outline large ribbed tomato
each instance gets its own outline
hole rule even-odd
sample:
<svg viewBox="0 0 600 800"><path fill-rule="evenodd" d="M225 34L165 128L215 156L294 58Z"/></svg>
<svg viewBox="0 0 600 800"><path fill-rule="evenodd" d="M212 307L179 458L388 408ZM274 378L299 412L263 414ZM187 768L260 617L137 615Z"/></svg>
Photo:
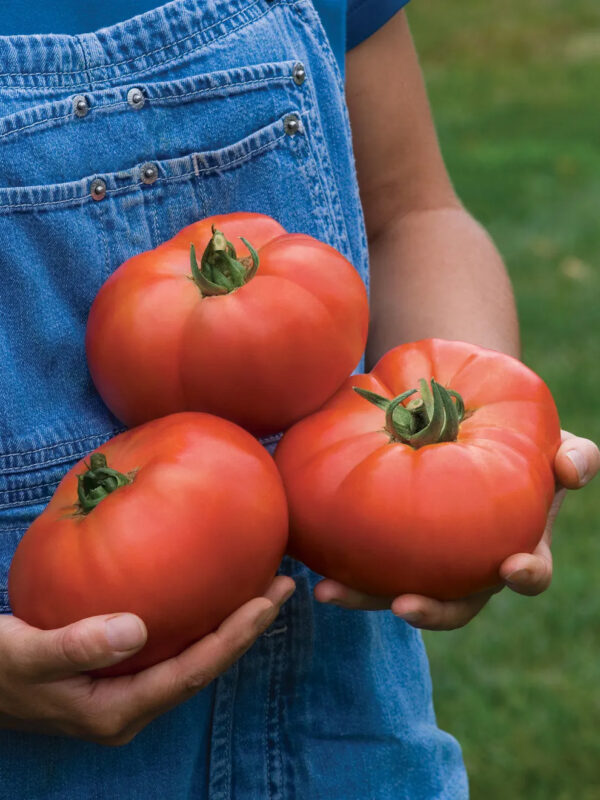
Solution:
<svg viewBox="0 0 600 800"><path fill-rule="evenodd" d="M15 615L42 629L57 628L91 615L128 611L138 614L148 626L148 642L137 655L96 674L114 675L134 672L174 655L210 631L243 603L263 593L268 587L279 565L287 540L287 507L281 480L271 456L250 434L230 422L202 413L181 413L159 419L116 436L66 473L45 511L33 522L17 548L9 574L9 596Z"/></svg>
<svg viewBox="0 0 600 800"><path fill-rule="evenodd" d="M282 439L275 457L285 485L291 517L290 552L320 574L372 594L392 597L409 592L444 599L461 597L497 584L499 564L512 553L531 551L540 540L554 492L553 459L560 442L559 418L550 392L542 380L515 358L470 344L431 339L400 346L388 352L368 375L354 375L320 411L293 426ZM352 387L362 387L362 397Z"/></svg>
<svg viewBox="0 0 600 800"><path fill-rule="evenodd" d="M368 311L367 292L356 270L337 250L305 234L288 234L273 218L252 212L210 217L185 227L172 239L123 263L102 287L91 308L86 335L86 350L91 375L104 402L128 426L181 410L207 411L229 419L258 435L278 432L317 408L336 391L358 363L366 342ZM195 265L195 253L203 253L200 265Z"/></svg>

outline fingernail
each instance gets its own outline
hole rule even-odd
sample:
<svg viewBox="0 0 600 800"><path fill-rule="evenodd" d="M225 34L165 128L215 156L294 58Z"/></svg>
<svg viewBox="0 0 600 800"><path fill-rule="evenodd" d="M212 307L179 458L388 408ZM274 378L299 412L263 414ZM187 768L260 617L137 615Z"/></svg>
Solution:
<svg viewBox="0 0 600 800"><path fill-rule="evenodd" d="M138 618L131 614L122 614L108 619L105 623L106 637L109 644L114 651L122 652L134 649L138 647L144 643L146 636L145 631Z"/></svg>
<svg viewBox="0 0 600 800"><path fill-rule="evenodd" d="M575 467L580 483L585 483L587 479L586 472L586 461L582 453L574 449L567 452L566 454Z"/></svg>
<svg viewBox="0 0 600 800"><path fill-rule="evenodd" d="M422 612L417 611L411 611L398 614L398 616L411 624L416 624L420 622L423 618Z"/></svg>
<svg viewBox="0 0 600 800"><path fill-rule="evenodd" d="M521 569L513 572L506 576L505 581L512 584L516 585L528 582L531 577L531 572L527 569Z"/></svg>
<svg viewBox="0 0 600 800"><path fill-rule="evenodd" d="M282 605L289 600L294 593L296 588L295 586L292 586L286 593L281 601L280 605Z"/></svg>

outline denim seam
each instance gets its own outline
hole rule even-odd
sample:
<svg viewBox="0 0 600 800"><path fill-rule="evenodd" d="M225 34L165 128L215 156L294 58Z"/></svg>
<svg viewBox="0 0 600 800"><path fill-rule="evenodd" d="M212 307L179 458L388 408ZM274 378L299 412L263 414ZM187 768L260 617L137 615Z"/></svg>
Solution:
<svg viewBox="0 0 600 800"><path fill-rule="evenodd" d="M205 47L211 46L218 41L242 30L252 24L263 18L266 14L270 13L275 4L272 1L264 12L248 21L241 24L208 41L204 41L184 53L180 53L168 59L151 65L130 71L126 74L138 76L155 71L160 70L165 66L175 61L179 60L183 63L188 56ZM97 83L109 83L115 80L120 80L124 77L121 75L115 75L112 77L108 77ZM293 5L296 0L279 0L276 5ZM128 62L120 62L120 64L114 64L99 68L107 72L109 68ZM168 44L166 47L170 47L179 42ZM147 52L144 56L151 55ZM134 60L143 56L138 56Z"/></svg>
<svg viewBox="0 0 600 800"><path fill-rule="evenodd" d="M13 507L22 507L39 504L50 497L52 495L45 495L41 497L31 498L26 500L3 503L0 503L0 510L4 510ZM61 481L56 481L54 485L58 486ZM18 491L22 491L27 494L27 488Z"/></svg>
<svg viewBox="0 0 600 800"><path fill-rule="evenodd" d="M156 203L150 203L149 209L149 213L152 219L153 228L154 234L154 247L158 246L160 242L160 237L158 227L157 214Z"/></svg>
<svg viewBox="0 0 600 800"><path fill-rule="evenodd" d="M136 70L129 71L128 75L139 75L149 71L160 69L173 61L181 59L202 48L210 45L260 20L276 6L283 5L294 6L297 0L279 0L275 3L271 2L264 12L248 21L241 24L208 41L204 41L187 51L183 54L179 53L171 58ZM103 66L91 67L92 71L102 70L106 73L109 68L117 67L162 51L193 37L201 34L213 27L223 24L223 20L210 26L166 45L154 51L149 51L130 59ZM61 75L80 74L86 70L74 70L76 71L56 72L57 71L34 73L0 73L0 77L30 77L48 75ZM111 78L106 78L95 83L107 83L113 80L121 80L123 75L116 75ZM60 87L71 89L89 85L84 81L83 83L72 83L65 87ZM38 87L11 87L15 89L21 89L26 92ZM256 0L253 5L257 5L260 0ZM245 10L253 6L247 6Z"/></svg>
<svg viewBox="0 0 600 800"><path fill-rule="evenodd" d="M314 117L318 119L315 127L314 138L318 147L319 176L327 201L335 234L337 247L341 251L345 250L344 241L348 241L348 232L337 189L337 181L330 162L326 141L322 133L320 116L318 110L318 103L312 83L309 83L308 91L310 92L315 110ZM329 43L318 18L314 26L310 17L312 10L311 8L305 20L301 20L301 24L308 26L316 36L323 54L327 57L343 97L344 89L337 63L333 57ZM306 0L297 0L296 12L300 18L306 9ZM346 117L346 123L349 131L349 121ZM301 5L305 5L304 10L297 7ZM327 178L327 185L325 181L325 174Z"/></svg>
<svg viewBox="0 0 600 800"><path fill-rule="evenodd" d="M277 800L283 796L283 761L280 738L281 674L282 648L285 644L285 640L279 647L276 641L271 644L271 654L269 662L269 673L265 723L265 733L267 741L266 763L267 769L267 790L269 800ZM277 763L278 768L273 769Z"/></svg>
<svg viewBox="0 0 600 800"><path fill-rule="evenodd" d="M223 84L223 86L207 87L177 95L149 98L149 101L152 105L173 103L190 96L203 94L236 87L243 87L280 81L285 82L292 80L292 76L282 75ZM57 116L43 118L27 125L22 126L0 134L0 139L41 124L72 118L74 112L69 112L68 114ZM119 106L127 107L130 105L126 99L124 100L117 100L94 107L91 112L98 112Z"/></svg>
<svg viewBox="0 0 600 800"><path fill-rule="evenodd" d="M77 438L68 440L64 440L58 443L31 450L5 453L0 453L0 459L16 456L21 457L25 455L30 455L58 447L62 447L66 444L73 444L89 440L95 438L103 437L108 434L109 437L117 434L126 429L123 428L121 429L114 429L111 431L91 434L84 437Z"/></svg>
<svg viewBox="0 0 600 800"><path fill-rule="evenodd" d="M9 469L5 468L0 468L0 476L7 475L17 474L34 471L38 468L44 468L69 461L73 459L73 455L69 454L64 456L58 457L49 461L37 462L23 466L13 467ZM24 453L18 453L19 457Z"/></svg>
<svg viewBox="0 0 600 800"><path fill-rule="evenodd" d="M104 217L101 207L98 211L98 223L100 230L101 239L104 252L104 264L102 268L102 277L104 281L109 277L110 271L110 251ZM103 204L97 204L101 206Z"/></svg>
<svg viewBox="0 0 600 800"><path fill-rule="evenodd" d="M312 3L307 0L290 0L289 4L294 6L294 9L300 18L304 14L308 25L313 33L317 35L321 48L322 54L326 57L333 74L342 97L345 97L345 87L339 66L333 54L329 40L326 35L322 25L321 20Z"/></svg>
<svg viewBox="0 0 600 800"><path fill-rule="evenodd" d="M220 165L200 168L197 173L204 173L231 167L243 162L267 149L271 149L277 145L282 140L286 138L288 134L284 133L279 136L244 155ZM194 154L193 158L196 160L198 154ZM194 170L192 172L186 174L194 174ZM168 181L172 179L164 179Z"/></svg>
<svg viewBox="0 0 600 800"><path fill-rule="evenodd" d="M200 29L179 39L174 40L163 46L154 50L145 51L134 57L129 59L125 59L108 65L114 67L129 63L143 57L150 56L163 51L171 47L210 30L229 21L243 12L257 5L262 0L255 0L253 2L231 14L230 16L213 23L205 28ZM26 75L30 77L50 75L67 75L78 74L89 71L85 68L71 71L55 71L31 73L24 73L20 72L12 73L0 73L0 77L17 77L22 75ZM76 35L74 38L79 39Z"/></svg>
<svg viewBox="0 0 600 800"><path fill-rule="evenodd" d="M156 180L153 185L180 180L199 173L204 173L226 169L248 160L263 151L274 147L288 135L284 133L276 138L260 146L237 158L219 165L204 167L198 170L194 169L190 171L168 177L161 177ZM0 205L0 210L4 208L38 207L59 204L67 205L68 204L86 202L92 198L88 196L80 196L67 199L63 199L33 203L10 204ZM146 185L141 181L140 181L115 189L108 189L105 195L118 195ZM194 153L190 156L195 160L198 154Z"/></svg>
<svg viewBox="0 0 600 800"><path fill-rule="evenodd" d="M2 489L0 491L0 496L9 494L11 495L17 492L28 492L32 490L43 488L54 485L60 481L58 480L54 480L52 481L43 483L24 486L23 487Z"/></svg>
<svg viewBox="0 0 600 800"><path fill-rule="evenodd" d="M83 42L79 35L75 35L74 38L76 43L79 47L81 49L81 53L84 65L84 70L81 71L85 73L90 89L93 89L93 79L90 72L89 67L89 52L88 52L85 40Z"/></svg>
<svg viewBox="0 0 600 800"><path fill-rule="evenodd" d="M237 692L239 672L239 663L236 662L231 668L217 679L216 685L211 744L209 783L208 790L211 800L231 800L232 767L231 760L233 745L233 717Z"/></svg>
<svg viewBox="0 0 600 800"><path fill-rule="evenodd" d="M266 770L266 788L268 800L272 800L271 783L272 779L271 774L271 765L269 735L271 731L270 708L272 691L273 673L273 663L275 658L275 654L272 646L269 650L269 658L267 670L268 678L267 692L265 706L264 723L263 746L265 754Z"/></svg>
<svg viewBox="0 0 600 800"><path fill-rule="evenodd" d="M309 140L309 146L311 150L313 162L321 167L316 170L321 188L322 195L329 213L331 231L327 233L334 233L336 248L341 251L344 249L343 242L341 238L338 226L337 216L333 208L331 194L325 180L324 172L328 172L327 167L319 156L315 153L315 149ZM313 131L313 136L318 137L317 131ZM320 150L317 146L316 151ZM314 128L318 128L317 124Z"/></svg>

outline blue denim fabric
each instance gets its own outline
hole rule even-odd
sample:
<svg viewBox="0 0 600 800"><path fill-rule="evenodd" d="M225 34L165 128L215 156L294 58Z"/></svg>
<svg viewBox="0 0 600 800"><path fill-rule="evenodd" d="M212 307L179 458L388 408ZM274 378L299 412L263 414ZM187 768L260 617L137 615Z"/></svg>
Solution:
<svg viewBox="0 0 600 800"><path fill-rule="evenodd" d="M0 611L9 612L5 579L16 543L74 462L122 428L95 393L86 368L83 342L87 312L102 282L124 259L162 243L187 224L211 214L244 209L269 213L292 231L304 231L330 243L348 256L367 283L368 255L340 73L311 0L178 0L135 18L91 34L0 37L0 489ZM299 588L278 619L241 660L207 690L150 724L131 744L115 750L65 738L0 731L0 797L82 800L290 799L309 800L463 800L468 795L459 744L436 727L427 660L419 634L389 613L349 612L313 603L311 590L319 577L287 557L281 570L294 576ZM142 181L142 165L155 163L159 178L151 184ZM302 122L296 134L285 133L284 118L296 113ZM100 199L93 199L92 183L101 178L107 190ZM305 66L306 80L293 80L297 63ZM141 90L143 103L128 102L132 88Z"/></svg>

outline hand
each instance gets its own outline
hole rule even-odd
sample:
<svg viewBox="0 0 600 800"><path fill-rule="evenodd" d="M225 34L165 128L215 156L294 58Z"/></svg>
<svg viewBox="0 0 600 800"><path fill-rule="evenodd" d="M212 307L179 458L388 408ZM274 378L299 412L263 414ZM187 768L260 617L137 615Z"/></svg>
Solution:
<svg viewBox="0 0 600 800"><path fill-rule="evenodd" d="M41 733L66 735L113 746L126 744L154 718L191 697L206 686L240 657L276 618L282 605L294 591L294 582L288 577L278 576L264 596L249 601L224 621L219 628L178 655L134 675L96 679L82 672L115 664L134 654L146 642L147 632L142 620L132 614L96 616L79 621L61 629L45 631L32 627L12 615L0 615L0 727ZM106 622L119 620L118 626L110 630Z"/></svg>
<svg viewBox="0 0 600 800"><path fill-rule="evenodd" d="M546 527L540 542L532 554L526 553L515 554L506 559L500 567L500 576L503 582L492 589L454 601L440 601L418 595L401 595L395 598L376 597L364 594L329 579L322 580L314 589L316 600L337 604L345 608L371 610L391 608L394 613L416 627L432 630L450 630L464 626L479 612L492 596L506 586L520 594L537 595L549 587L552 576L551 536L552 527L567 490L581 488L593 478L600 468L600 452L593 442L562 431L562 442L555 459L555 472L557 479L557 491L548 516Z"/></svg>

